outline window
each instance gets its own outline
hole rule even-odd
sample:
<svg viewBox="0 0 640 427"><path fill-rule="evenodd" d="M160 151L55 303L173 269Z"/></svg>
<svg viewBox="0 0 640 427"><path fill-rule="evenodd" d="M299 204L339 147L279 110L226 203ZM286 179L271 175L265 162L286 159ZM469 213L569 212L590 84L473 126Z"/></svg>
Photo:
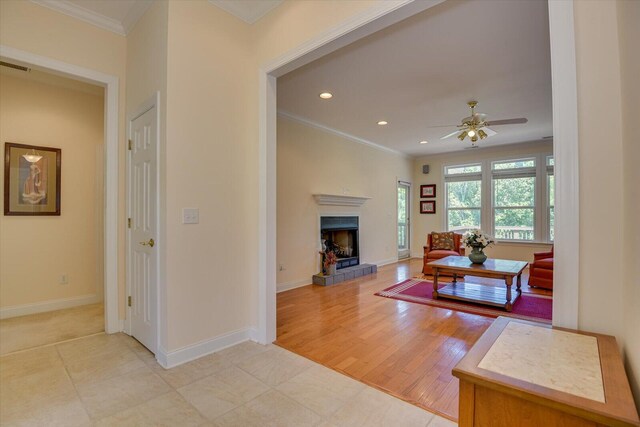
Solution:
<svg viewBox="0 0 640 427"><path fill-rule="evenodd" d="M495 238L502 240L514 240L531 241L535 240L535 222L536 164L535 159L520 159L492 163L493 200L493 227Z"/></svg>
<svg viewBox="0 0 640 427"><path fill-rule="evenodd" d="M548 240L552 242L554 241L554 201L555 193L554 166L554 160L553 156L548 156L546 164L547 164L547 191L548 199L547 197L548 223Z"/></svg>
<svg viewBox="0 0 640 427"><path fill-rule="evenodd" d="M480 228L481 224L482 168L481 164L475 164L471 165L465 165L446 167L445 172L446 208L447 224L447 230L451 231L464 232L473 228Z"/></svg>
<svg viewBox="0 0 640 427"><path fill-rule="evenodd" d="M495 236L498 240L528 242L552 242L554 235L554 190L553 157L546 154L537 154L522 158L501 159L487 160L470 164L444 166L445 206L445 228L450 231L464 232L472 228L480 228Z"/></svg>

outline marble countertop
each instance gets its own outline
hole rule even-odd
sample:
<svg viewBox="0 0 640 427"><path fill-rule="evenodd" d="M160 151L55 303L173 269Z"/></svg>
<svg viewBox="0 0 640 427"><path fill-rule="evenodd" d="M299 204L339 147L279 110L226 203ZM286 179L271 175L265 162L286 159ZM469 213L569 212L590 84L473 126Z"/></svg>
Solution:
<svg viewBox="0 0 640 427"><path fill-rule="evenodd" d="M597 338L539 326L510 321L477 366L480 368L534 384L585 398L604 403L605 397Z"/></svg>

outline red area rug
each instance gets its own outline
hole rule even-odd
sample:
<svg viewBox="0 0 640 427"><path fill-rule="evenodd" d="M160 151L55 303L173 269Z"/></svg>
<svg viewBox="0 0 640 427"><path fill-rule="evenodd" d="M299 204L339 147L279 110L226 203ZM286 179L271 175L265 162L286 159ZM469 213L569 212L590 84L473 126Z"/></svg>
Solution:
<svg viewBox="0 0 640 427"><path fill-rule="evenodd" d="M422 280L408 279L375 294L378 296L454 310L491 317L504 316L547 323L551 323L552 315L552 298L547 296L523 293L515 303L511 312L502 309L480 304L441 298L435 301L432 296L433 288L433 282ZM448 285L444 282L439 288ZM515 285L512 290L515 292Z"/></svg>

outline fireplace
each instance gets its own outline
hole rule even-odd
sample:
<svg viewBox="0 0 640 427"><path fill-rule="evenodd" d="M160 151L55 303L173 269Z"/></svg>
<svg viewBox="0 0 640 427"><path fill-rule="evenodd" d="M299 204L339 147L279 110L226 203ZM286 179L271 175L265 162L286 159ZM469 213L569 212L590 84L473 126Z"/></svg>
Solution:
<svg viewBox="0 0 640 427"><path fill-rule="evenodd" d="M356 216L322 216L320 219L320 234L323 251L326 249L333 250L337 257L336 269L341 269L359 264L359 251L358 228L359 218Z"/></svg>

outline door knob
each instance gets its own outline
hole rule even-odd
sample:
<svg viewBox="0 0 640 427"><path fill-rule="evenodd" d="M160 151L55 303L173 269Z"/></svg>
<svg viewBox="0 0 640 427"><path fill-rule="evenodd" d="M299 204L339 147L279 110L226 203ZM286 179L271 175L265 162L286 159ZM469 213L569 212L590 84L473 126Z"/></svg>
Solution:
<svg viewBox="0 0 640 427"><path fill-rule="evenodd" d="M148 246L153 247L155 245L155 241L151 238L148 242L140 242L140 244L144 246Z"/></svg>

